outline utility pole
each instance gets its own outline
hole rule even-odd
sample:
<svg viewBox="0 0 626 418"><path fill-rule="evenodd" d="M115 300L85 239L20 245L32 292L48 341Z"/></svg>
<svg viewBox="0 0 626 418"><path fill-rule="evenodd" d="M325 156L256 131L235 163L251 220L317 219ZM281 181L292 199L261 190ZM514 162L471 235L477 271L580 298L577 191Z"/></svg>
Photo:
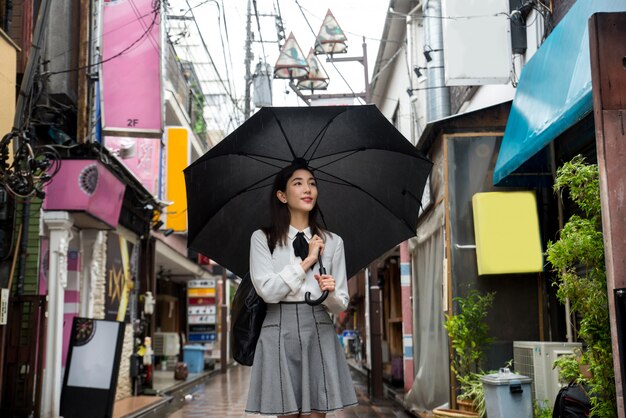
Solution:
<svg viewBox="0 0 626 418"><path fill-rule="evenodd" d="M78 78L78 94L77 136L77 142L82 143L89 142L88 136L90 131L89 127L90 123L89 104L89 89L91 82L88 74L93 70L89 67L91 52L90 26L92 21L91 10L91 6L92 2L88 0L80 0L79 5L79 12L80 18L79 25Z"/></svg>
<svg viewBox="0 0 626 418"><path fill-rule="evenodd" d="M253 57L251 47L252 43L251 20L251 0L248 0L247 9L246 31L245 58L244 64L245 66L245 87L244 110L244 117L246 121L250 117L251 109L251 95L250 93L252 76L251 71L251 64Z"/></svg>

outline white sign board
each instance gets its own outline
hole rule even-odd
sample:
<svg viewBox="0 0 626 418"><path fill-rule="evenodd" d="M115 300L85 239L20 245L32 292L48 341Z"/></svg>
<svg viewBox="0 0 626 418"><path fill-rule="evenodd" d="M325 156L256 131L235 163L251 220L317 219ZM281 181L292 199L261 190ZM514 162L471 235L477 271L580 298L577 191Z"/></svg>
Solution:
<svg viewBox="0 0 626 418"><path fill-rule="evenodd" d="M192 280L188 281L187 286L189 288L215 288L216 286L216 281L213 279L201 279L199 280Z"/></svg>
<svg viewBox="0 0 626 418"><path fill-rule="evenodd" d="M449 86L470 85L505 84L510 80L512 65L512 55L509 13L509 0L442 0L443 18L443 46L445 73L445 84Z"/></svg>
<svg viewBox="0 0 626 418"><path fill-rule="evenodd" d="M8 310L9 296L9 289L2 288L0 291L0 325L6 325L7 323Z"/></svg>
<svg viewBox="0 0 626 418"><path fill-rule="evenodd" d="M216 322L216 315L192 315L194 316L189 316L188 319L189 324L215 324Z"/></svg>

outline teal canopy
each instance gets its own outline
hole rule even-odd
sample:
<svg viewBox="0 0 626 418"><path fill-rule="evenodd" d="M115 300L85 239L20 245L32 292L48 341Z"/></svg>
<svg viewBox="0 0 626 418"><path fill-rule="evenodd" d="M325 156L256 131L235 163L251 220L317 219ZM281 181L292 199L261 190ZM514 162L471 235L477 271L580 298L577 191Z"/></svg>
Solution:
<svg viewBox="0 0 626 418"><path fill-rule="evenodd" d="M613 12L626 10L626 0L578 0L522 70L495 168L493 180L495 186L562 133L582 119L593 110L589 45L588 20L595 12Z"/></svg>

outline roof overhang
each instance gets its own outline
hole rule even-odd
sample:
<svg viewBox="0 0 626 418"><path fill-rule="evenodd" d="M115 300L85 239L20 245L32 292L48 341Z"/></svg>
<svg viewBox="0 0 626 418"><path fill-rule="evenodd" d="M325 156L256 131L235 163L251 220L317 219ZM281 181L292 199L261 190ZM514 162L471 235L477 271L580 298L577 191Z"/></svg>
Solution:
<svg viewBox="0 0 626 418"><path fill-rule="evenodd" d="M557 137L576 124L593 110L589 46L588 21L592 14L599 12L612 12L626 10L626 5L623 0L577 1L523 69L520 78L494 172L493 182L496 186Z"/></svg>

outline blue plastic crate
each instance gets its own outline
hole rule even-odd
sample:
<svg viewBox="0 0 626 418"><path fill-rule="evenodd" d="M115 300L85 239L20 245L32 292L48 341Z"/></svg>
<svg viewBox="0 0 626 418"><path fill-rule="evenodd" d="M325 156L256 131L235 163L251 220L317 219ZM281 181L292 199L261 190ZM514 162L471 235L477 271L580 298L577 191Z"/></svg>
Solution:
<svg viewBox="0 0 626 418"><path fill-rule="evenodd" d="M204 369L204 355L205 349L203 346L187 345L183 347L183 361L187 364L189 373L201 373Z"/></svg>

